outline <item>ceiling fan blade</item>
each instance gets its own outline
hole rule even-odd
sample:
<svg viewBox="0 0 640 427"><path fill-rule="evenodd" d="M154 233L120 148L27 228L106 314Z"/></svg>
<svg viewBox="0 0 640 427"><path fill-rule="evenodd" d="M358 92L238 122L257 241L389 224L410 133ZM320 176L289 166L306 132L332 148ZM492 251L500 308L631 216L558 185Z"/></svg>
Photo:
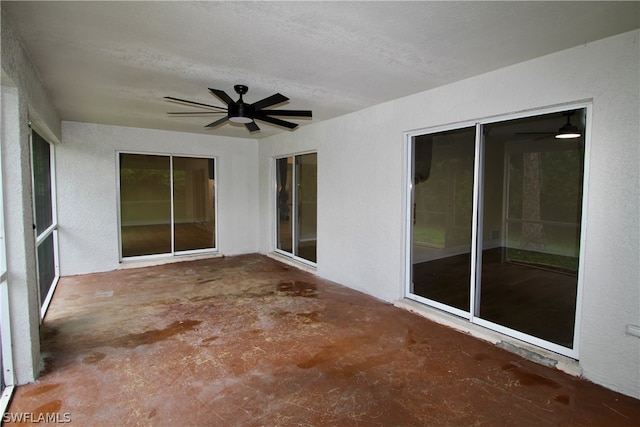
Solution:
<svg viewBox="0 0 640 427"><path fill-rule="evenodd" d="M191 106L197 106L211 108L218 110L226 111L227 109L222 107L206 104L187 100L173 97L171 97L167 96L163 98L169 101L184 104Z"/></svg>
<svg viewBox="0 0 640 427"><path fill-rule="evenodd" d="M308 110L260 110L260 113L264 115L274 116L305 117L312 117L312 111Z"/></svg>
<svg viewBox="0 0 640 427"><path fill-rule="evenodd" d="M220 114L227 114L227 112L225 111L201 111L199 112L167 112L167 114L172 115L201 115Z"/></svg>
<svg viewBox="0 0 640 427"><path fill-rule="evenodd" d="M251 132L259 131L260 129L258 125L253 121L251 122L245 124L245 125L247 129Z"/></svg>
<svg viewBox="0 0 640 427"><path fill-rule="evenodd" d="M228 120L228 116L226 116L222 118L205 126L206 127L215 127L227 121Z"/></svg>
<svg viewBox="0 0 640 427"><path fill-rule="evenodd" d="M209 88L207 89L215 96L224 102L228 105L230 105L235 103L232 98L227 95L225 91Z"/></svg>
<svg viewBox="0 0 640 427"><path fill-rule="evenodd" d="M297 128L298 124L278 119L264 115L256 113L253 118L256 119L264 121L273 124L291 129Z"/></svg>
<svg viewBox="0 0 640 427"><path fill-rule="evenodd" d="M254 103L250 104L257 110L284 102L290 99L279 93L275 94Z"/></svg>

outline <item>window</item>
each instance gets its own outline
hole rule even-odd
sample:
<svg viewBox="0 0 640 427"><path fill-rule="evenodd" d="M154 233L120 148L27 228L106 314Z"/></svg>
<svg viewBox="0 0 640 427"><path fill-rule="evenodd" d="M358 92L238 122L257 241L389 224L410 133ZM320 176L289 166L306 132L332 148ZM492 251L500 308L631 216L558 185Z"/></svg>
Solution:
<svg viewBox="0 0 640 427"><path fill-rule="evenodd" d="M276 159L276 251L307 262L316 263L317 259L317 153L310 153Z"/></svg>
<svg viewBox="0 0 640 427"><path fill-rule="evenodd" d="M407 292L408 297L467 319L481 325L571 357L578 357L575 342L576 321L584 172L584 137L586 107L575 110L558 112L431 133L410 134L411 159L410 230L411 252ZM572 139L556 139L555 134L569 119L582 130L582 136Z"/></svg>
<svg viewBox="0 0 640 427"><path fill-rule="evenodd" d="M159 155L119 153L119 185L121 256L126 258L165 254L181 254L205 252L215 250L216 245L215 170L215 160L211 158L186 157Z"/></svg>

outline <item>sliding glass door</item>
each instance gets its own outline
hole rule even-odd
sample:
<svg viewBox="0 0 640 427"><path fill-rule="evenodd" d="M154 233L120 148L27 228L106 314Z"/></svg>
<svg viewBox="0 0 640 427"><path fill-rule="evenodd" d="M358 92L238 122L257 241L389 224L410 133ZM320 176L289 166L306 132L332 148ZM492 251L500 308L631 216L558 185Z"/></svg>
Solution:
<svg viewBox="0 0 640 427"><path fill-rule="evenodd" d="M576 357L575 339L584 173L584 135L586 108L512 120L481 124L471 127L411 136L411 258L408 297L468 319L473 322L569 356ZM570 139L556 139L557 132L568 120L581 129L580 136Z"/></svg>
<svg viewBox="0 0 640 427"><path fill-rule="evenodd" d="M290 256L313 263L317 262L317 153L310 153L276 159L276 250Z"/></svg>
<svg viewBox="0 0 640 427"><path fill-rule="evenodd" d="M216 246L215 207L215 160L211 158L184 157L161 155L119 153L120 183L119 187L121 254L123 258L180 253L190 253L215 250Z"/></svg>
<svg viewBox="0 0 640 427"><path fill-rule="evenodd" d="M31 135L32 153L32 174L35 224L34 225L36 245L37 275L38 279L41 311L41 316L43 318L59 278L58 255L57 216L55 206L55 160L53 146L32 129Z"/></svg>

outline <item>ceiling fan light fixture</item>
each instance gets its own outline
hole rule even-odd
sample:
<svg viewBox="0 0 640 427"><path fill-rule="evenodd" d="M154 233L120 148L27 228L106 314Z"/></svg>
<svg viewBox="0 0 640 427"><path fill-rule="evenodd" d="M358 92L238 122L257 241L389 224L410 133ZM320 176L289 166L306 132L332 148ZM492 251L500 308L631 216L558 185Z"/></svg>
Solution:
<svg viewBox="0 0 640 427"><path fill-rule="evenodd" d="M558 132L555 136L556 139L573 139L578 138L582 135L579 129L569 123L567 123L560 128Z"/></svg>
<svg viewBox="0 0 640 427"><path fill-rule="evenodd" d="M236 123L245 124L253 122L253 116L254 110L250 105L243 102L242 97L242 92L237 92L240 93L240 98L237 103L229 104L228 111L229 121Z"/></svg>
<svg viewBox="0 0 640 427"><path fill-rule="evenodd" d="M248 117L238 116L235 117L229 117L229 121L236 123L245 124L250 123L254 120Z"/></svg>

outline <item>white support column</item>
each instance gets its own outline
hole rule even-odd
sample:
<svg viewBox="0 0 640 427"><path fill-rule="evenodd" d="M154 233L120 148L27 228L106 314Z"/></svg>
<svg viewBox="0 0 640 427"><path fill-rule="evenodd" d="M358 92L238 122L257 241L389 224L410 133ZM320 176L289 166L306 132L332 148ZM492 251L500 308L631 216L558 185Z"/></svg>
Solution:
<svg viewBox="0 0 640 427"><path fill-rule="evenodd" d="M13 355L15 375L17 384L22 384L34 381L40 371L39 308L36 269L35 242L32 227L33 221L29 135L27 103L21 96L17 88L3 85L1 101L1 138L4 202L4 214L6 235L7 273L11 328L13 340Z"/></svg>

